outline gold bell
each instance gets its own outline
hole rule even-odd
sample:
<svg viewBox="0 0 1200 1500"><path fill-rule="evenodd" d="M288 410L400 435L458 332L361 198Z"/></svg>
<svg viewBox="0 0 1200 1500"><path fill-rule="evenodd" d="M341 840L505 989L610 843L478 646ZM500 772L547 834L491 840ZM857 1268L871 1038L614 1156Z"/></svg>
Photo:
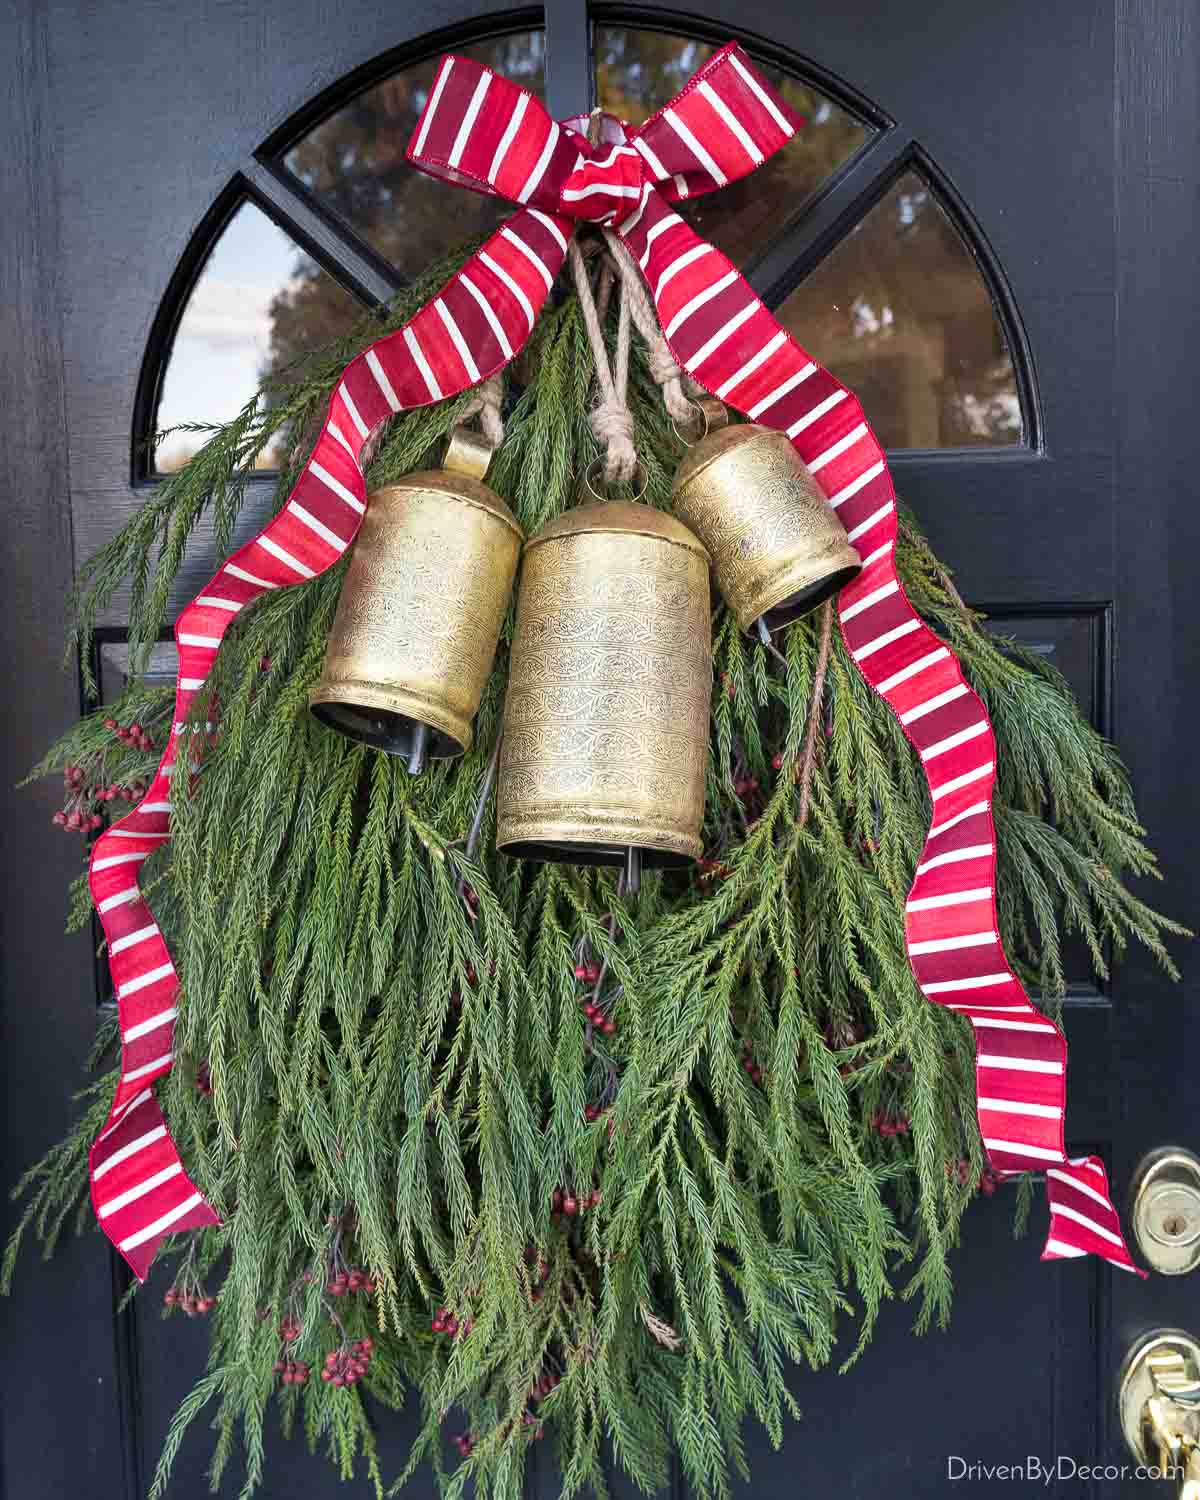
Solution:
<svg viewBox="0 0 1200 1500"><path fill-rule="evenodd" d="M684 457L673 484L674 511L711 552L717 585L743 631L769 633L810 612L858 575L862 565L839 520L785 433L756 424L726 426L727 414L720 402L704 399L698 402L708 430Z"/></svg>
<svg viewBox="0 0 1200 1500"><path fill-rule="evenodd" d="M553 520L525 545L506 705L498 788L497 847L516 858L625 866L627 885L636 890L639 868L682 866L700 855L712 680L708 552L676 518L638 503L610 501L576 507Z"/></svg>
<svg viewBox="0 0 1200 1500"><path fill-rule="evenodd" d="M328 643L322 675L309 703L315 716L351 739L407 759L412 775L423 770L426 756L448 759L471 747L473 718L490 674L519 559L523 533L505 503L482 482L493 449L480 434L460 428L452 433L443 469L415 473L372 494L350 561Z"/></svg>

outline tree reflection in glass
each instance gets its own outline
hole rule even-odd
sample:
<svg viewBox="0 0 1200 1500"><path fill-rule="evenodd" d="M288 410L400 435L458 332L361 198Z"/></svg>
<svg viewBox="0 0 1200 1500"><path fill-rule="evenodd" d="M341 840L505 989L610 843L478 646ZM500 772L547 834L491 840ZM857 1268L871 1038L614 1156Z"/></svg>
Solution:
<svg viewBox="0 0 1200 1500"><path fill-rule="evenodd" d="M933 449L962 446L1018 445L1023 439L1022 415L1012 360L991 295L971 252L926 182L911 170L902 177L775 311L802 346L856 392L884 447Z"/></svg>
<svg viewBox="0 0 1200 1500"><path fill-rule="evenodd" d="M400 71L360 95L308 133L284 156L284 166L407 279L419 273L435 258L473 235L489 232L514 211L511 204L432 179L409 165L404 156L430 91L438 61L436 56ZM514 33L454 49L541 96L544 88L544 33L539 30Z"/></svg>
<svg viewBox="0 0 1200 1500"><path fill-rule="evenodd" d="M869 138L873 131L809 85L756 59L759 69L805 121L795 138L743 180L690 202L682 210L695 229L741 267L752 263L813 195ZM614 26L597 26L595 33L597 101L603 108L632 124L641 123L670 100L717 47L669 33Z"/></svg>

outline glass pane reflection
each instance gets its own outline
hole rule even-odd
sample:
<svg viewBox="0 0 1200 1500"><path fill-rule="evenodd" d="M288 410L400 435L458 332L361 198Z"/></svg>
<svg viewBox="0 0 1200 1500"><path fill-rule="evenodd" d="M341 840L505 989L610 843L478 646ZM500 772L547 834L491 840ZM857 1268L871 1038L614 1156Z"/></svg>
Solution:
<svg viewBox="0 0 1200 1500"><path fill-rule="evenodd" d="M754 259L823 184L865 143L872 131L812 87L756 59L759 69L806 121L791 142L740 182L692 201L684 211L693 226L741 267ZM697 68L718 49L712 45L668 33L615 26L597 26L594 39L598 104L631 124L642 123L677 94Z"/></svg>
<svg viewBox="0 0 1200 1500"><path fill-rule="evenodd" d="M346 334L362 315L363 308L256 206L246 202L236 211L213 248L188 299L176 333L162 383L155 427L158 433L184 422L221 423L230 420L254 396L263 376ZM203 433L176 432L159 440L154 453L154 470L167 473L182 467L206 440ZM278 456L270 449L260 455L257 468L275 468Z"/></svg>
<svg viewBox="0 0 1200 1500"><path fill-rule="evenodd" d="M404 156L432 86L438 55L398 72L362 94L312 130L285 155L284 164L326 207L338 215L407 279L419 274L434 259L471 236L492 231L514 208L505 200L487 197L435 180L411 166ZM541 30L520 32L454 49L542 96L544 84L544 34Z"/></svg>
<svg viewBox="0 0 1200 1500"><path fill-rule="evenodd" d="M1019 445L1023 437L1021 410L1012 361L991 295L969 250L926 182L908 171L777 309L777 316L807 350L857 393L884 447L931 449L962 446Z"/></svg>

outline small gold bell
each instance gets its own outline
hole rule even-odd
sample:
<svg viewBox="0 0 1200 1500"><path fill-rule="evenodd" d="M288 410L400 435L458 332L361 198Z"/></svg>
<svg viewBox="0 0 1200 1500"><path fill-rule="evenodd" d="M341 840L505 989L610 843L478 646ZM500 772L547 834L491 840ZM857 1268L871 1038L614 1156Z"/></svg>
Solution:
<svg viewBox="0 0 1200 1500"><path fill-rule="evenodd" d="M712 676L708 553L680 520L644 505L613 500L570 510L549 523L525 545L507 699L499 776L497 847L517 858L625 866L627 884L635 890L641 862L648 867L682 866L700 855Z"/></svg>
<svg viewBox="0 0 1200 1500"><path fill-rule="evenodd" d="M674 511L711 552L717 584L742 630L773 631L808 613L858 575L862 565L840 522L786 434L754 423L726 427L727 414L720 402L703 399L699 402L708 430L683 458L673 485Z"/></svg>
<svg viewBox="0 0 1200 1500"><path fill-rule="evenodd" d="M310 701L314 715L349 738L407 759L413 775L423 770L426 756L445 759L462 753L472 745L472 721L490 673L519 558L523 533L505 503L482 482L493 447L479 434L460 428L452 433L443 469L414 473L372 495L352 554L329 639L322 675Z"/></svg>

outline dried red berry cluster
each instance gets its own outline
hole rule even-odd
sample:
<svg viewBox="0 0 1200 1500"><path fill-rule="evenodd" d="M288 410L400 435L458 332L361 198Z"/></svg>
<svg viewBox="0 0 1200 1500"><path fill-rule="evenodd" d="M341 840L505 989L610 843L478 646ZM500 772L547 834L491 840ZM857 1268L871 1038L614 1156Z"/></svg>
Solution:
<svg viewBox="0 0 1200 1500"><path fill-rule="evenodd" d="M273 1367L274 1372L280 1375L282 1383L286 1385L302 1385L306 1383L310 1372L310 1366L306 1361L280 1358L276 1360Z"/></svg>
<svg viewBox="0 0 1200 1500"><path fill-rule="evenodd" d="M959 1185L965 1185L970 1180L971 1168L969 1160L965 1158L959 1158L955 1162L947 1163L947 1175L955 1177ZM978 1192L989 1197L994 1194L1000 1182L999 1176L988 1166L982 1170L977 1187Z"/></svg>
<svg viewBox="0 0 1200 1500"><path fill-rule="evenodd" d="M334 1350L327 1355L321 1374L321 1380L339 1388L357 1384L369 1370L374 1346L373 1340L368 1336Z"/></svg>
<svg viewBox="0 0 1200 1500"><path fill-rule="evenodd" d="M155 742L139 723L135 722L127 726L121 726L116 719L110 717L105 720L105 728L111 731L122 741L141 751L149 751L155 749Z"/></svg>
<svg viewBox="0 0 1200 1500"><path fill-rule="evenodd" d="M904 1115L888 1116L884 1111L880 1110L872 1117L872 1128L883 1136L907 1135L911 1128L909 1118Z"/></svg>
<svg viewBox="0 0 1200 1500"><path fill-rule="evenodd" d="M597 1187L590 1192L579 1196L573 1190L556 1187L552 1195L552 1213L556 1215L561 1214L569 1218L573 1217L591 1207L597 1206L601 1201L601 1193Z"/></svg>
<svg viewBox="0 0 1200 1500"><path fill-rule="evenodd" d="M606 1036L614 1036L618 1029L616 1022L601 1005L592 1001L588 995L580 996L580 1006L587 1020L599 1031Z"/></svg>
<svg viewBox="0 0 1200 1500"><path fill-rule="evenodd" d="M164 1303L169 1307L178 1307L190 1317L207 1314L215 1307L218 1299L201 1290L196 1292L180 1290L177 1286L171 1286L164 1295Z"/></svg>
<svg viewBox="0 0 1200 1500"><path fill-rule="evenodd" d="M743 1042L742 1046L743 1054L743 1068L754 1083L761 1084L763 1080L763 1073L754 1056L753 1051L749 1042Z"/></svg>
<svg viewBox="0 0 1200 1500"><path fill-rule="evenodd" d="M91 801L94 793L85 787L85 773L82 767L70 764L64 770L64 807L53 814L52 824L70 831L89 832L102 826L103 819L97 814L84 811L84 804Z"/></svg>
<svg viewBox="0 0 1200 1500"><path fill-rule="evenodd" d="M434 1333L443 1334L450 1338L465 1337L469 1335L473 1326L473 1320L469 1317L460 1321L447 1306L438 1307L436 1314L431 1321L431 1328Z"/></svg>
<svg viewBox="0 0 1200 1500"><path fill-rule="evenodd" d="M335 1271L328 1281L326 1289L332 1297L340 1297L361 1292L369 1295L376 1290L376 1282L365 1269L357 1267L347 1267Z"/></svg>
<svg viewBox="0 0 1200 1500"><path fill-rule="evenodd" d="M454 1436L453 1441L461 1457L466 1458L470 1456L475 1445L475 1441L470 1431Z"/></svg>

